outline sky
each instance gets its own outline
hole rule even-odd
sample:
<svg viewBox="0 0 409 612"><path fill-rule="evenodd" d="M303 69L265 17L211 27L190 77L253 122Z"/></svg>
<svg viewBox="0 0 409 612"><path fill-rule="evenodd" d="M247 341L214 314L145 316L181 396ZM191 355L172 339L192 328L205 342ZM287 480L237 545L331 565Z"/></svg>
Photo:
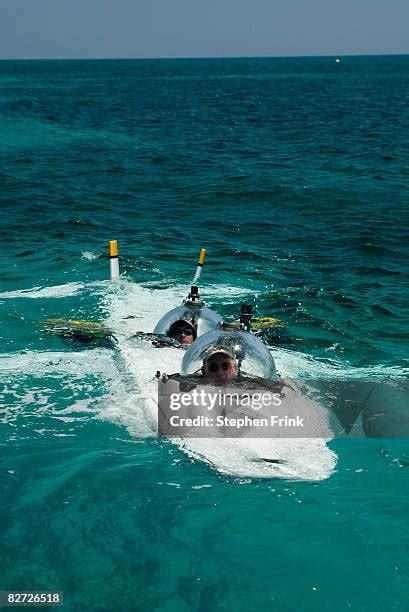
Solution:
<svg viewBox="0 0 409 612"><path fill-rule="evenodd" d="M102 0L0 0L0 59L27 58L125 58L275 56L387 54L409 53L409 0Z"/></svg>

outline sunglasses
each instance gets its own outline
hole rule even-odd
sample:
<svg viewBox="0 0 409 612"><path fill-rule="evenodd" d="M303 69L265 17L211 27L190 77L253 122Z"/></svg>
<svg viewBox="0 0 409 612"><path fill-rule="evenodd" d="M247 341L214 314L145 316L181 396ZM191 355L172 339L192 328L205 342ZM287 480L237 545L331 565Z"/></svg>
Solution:
<svg viewBox="0 0 409 612"><path fill-rule="evenodd" d="M229 362L224 362L219 364L217 363L212 363L208 364L208 369L209 371L214 373L218 371L219 369L222 370L227 371L233 367L233 363Z"/></svg>
<svg viewBox="0 0 409 612"><path fill-rule="evenodd" d="M193 335L193 331L191 329L187 328L182 328L184 329L178 329L174 332L179 335L185 334L183 335L189 336Z"/></svg>

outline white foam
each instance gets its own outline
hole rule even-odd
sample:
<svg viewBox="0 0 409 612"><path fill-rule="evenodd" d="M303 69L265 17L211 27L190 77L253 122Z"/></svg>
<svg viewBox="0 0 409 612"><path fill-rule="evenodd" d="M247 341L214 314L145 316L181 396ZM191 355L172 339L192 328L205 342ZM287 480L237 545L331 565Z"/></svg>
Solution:
<svg viewBox="0 0 409 612"><path fill-rule="evenodd" d="M277 369L283 376L293 378L317 378L330 379L349 378L353 379L374 378L379 378L407 376L409 372L409 368L395 367L386 367L381 364L366 367L358 368L336 360L329 359L323 360L292 350L281 348L272 350L275 360Z"/></svg>
<svg viewBox="0 0 409 612"><path fill-rule="evenodd" d="M75 295L84 289L84 283L67 283L69 284L46 287L36 287L14 291L9 291L0 293L0 299L25 298L35 299L38 298L60 298Z"/></svg>
<svg viewBox="0 0 409 612"><path fill-rule="evenodd" d="M98 254L91 251L83 251L81 257L85 260L92 261L98 259Z"/></svg>
<svg viewBox="0 0 409 612"><path fill-rule="evenodd" d="M123 391L123 384L118 375L114 352L109 349L96 348L77 352L51 352L29 351L20 353L0 355L0 371L5 384L0 397L4 405L0 421L12 424L19 416L34 418L46 415L68 423L75 423L99 415L109 397L119 397ZM73 403L65 408L60 408L60 392L71 395ZM85 395L89 396L82 399L74 399Z"/></svg>
<svg viewBox="0 0 409 612"><path fill-rule="evenodd" d="M89 283L73 282L62 285L58 285L46 287L37 286L27 289L12 291L8 291L0 293L0 299L13 299L26 298L30 299L47 298L62 298L76 295L88 289L92 289L96 293L100 294L105 291L107 286L109 286L110 281L98 281Z"/></svg>
<svg viewBox="0 0 409 612"><path fill-rule="evenodd" d="M18 378L22 375L35 375L39 376L60 374L67 375L102 374L107 378L111 378L115 376L114 372L115 366L113 362L113 352L109 349L96 348L81 351L65 352L29 351L14 353L7 353L0 355L0 371L4 374L15 374Z"/></svg>
<svg viewBox="0 0 409 612"><path fill-rule="evenodd" d="M92 384L87 390L84 386L84 376L100 376L102 397L75 400L69 407L62 410L47 401L46 388L43 395L26 396L27 402L37 404L38 398L45 408L58 418L71 422L75 415L91 413L99 418L125 426L134 438L155 436L157 429L157 392L156 371L171 373L179 371L184 352L173 347L158 349L132 336L137 331L151 332L159 318L172 307L178 306L187 294L189 287L184 285L160 288L152 284L139 285L122 278L114 283L109 281L89 284L77 283L44 288L40 287L0 294L0 298L55 298L78 294L91 286L101 295L102 305L107 317L106 323L112 330L117 340L117 351L107 348L95 348L74 352L30 352L2 355L0 367L10 380L9 387L23 375L61 377L72 390L93 392ZM321 439L304 440L238 439L181 439L172 441L192 458L206 462L221 473L244 478L277 478L312 480L320 480L329 476L335 468L336 456ZM286 376L313 375L338 369L327 363L320 363L305 355L279 348L273 352L279 371ZM202 290L203 296L236 298L254 293L242 288L213 285ZM283 463L266 463L261 458L283 461Z"/></svg>

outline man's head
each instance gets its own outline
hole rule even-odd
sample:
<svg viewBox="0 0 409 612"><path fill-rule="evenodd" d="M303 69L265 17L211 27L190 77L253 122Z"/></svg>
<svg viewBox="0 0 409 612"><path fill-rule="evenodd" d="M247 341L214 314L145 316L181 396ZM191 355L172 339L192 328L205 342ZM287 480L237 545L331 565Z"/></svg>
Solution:
<svg viewBox="0 0 409 612"><path fill-rule="evenodd" d="M168 336L174 339L183 344L190 345L195 338L195 331L193 325L187 321L183 320L179 320L172 324L168 332Z"/></svg>
<svg viewBox="0 0 409 612"><path fill-rule="evenodd" d="M237 369L236 362L232 353L226 349L221 349L213 352L206 358L204 359L202 371L203 371L203 377L208 381L215 383L223 383L235 378L237 374Z"/></svg>

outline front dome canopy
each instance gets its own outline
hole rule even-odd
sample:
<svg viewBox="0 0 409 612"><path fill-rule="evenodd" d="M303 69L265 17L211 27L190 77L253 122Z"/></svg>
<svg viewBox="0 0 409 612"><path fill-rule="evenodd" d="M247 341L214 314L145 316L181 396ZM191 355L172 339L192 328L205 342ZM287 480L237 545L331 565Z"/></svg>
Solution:
<svg viewBox="0 0 409 612"><path fill-rule="evenodd" d="M178 321L183 321L188 323L193 326L195 338L215 329L222 320L218 314L206 307L190 306L184 304L171 310L167 313L159 320L154 329L154 334L169 336L169 332L172 325Z"/></svg>
<svg viewBox="0 0 409 612"><path fill-rule="evenodd" d="M243 376L258 377L266 379L274 379L276 376L276 370L273 358L270 352L260 339L248 332L240 331L234 331L214 330L204 335L193 343L188 349L185 354L182 362L181 371L181 376L190 376L199 374L204 361L212 354L219 351L221 352L225 351L235 358L239 373Z"/></svg>

